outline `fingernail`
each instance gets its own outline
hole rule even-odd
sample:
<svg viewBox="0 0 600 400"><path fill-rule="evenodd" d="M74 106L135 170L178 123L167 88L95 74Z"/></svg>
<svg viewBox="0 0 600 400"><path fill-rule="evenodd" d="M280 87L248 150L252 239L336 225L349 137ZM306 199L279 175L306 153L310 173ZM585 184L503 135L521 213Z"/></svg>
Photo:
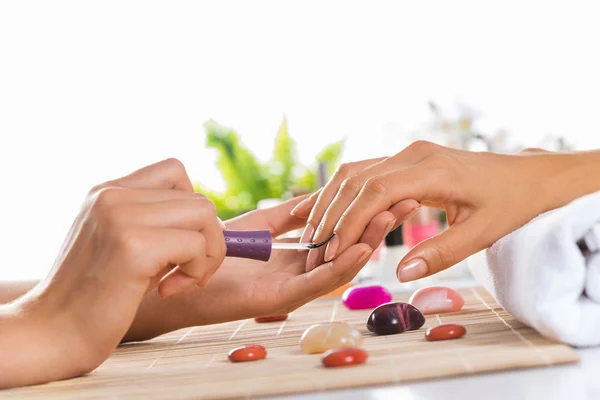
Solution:
<svg viewBox="0 0 600 400"><path fill-rule="evenodd" d="M371 250L368 250L364 251L355 265L357 266L361 264L371 255L373 251Z"/></svg>
<svg viewBox="0 0 600 400"><path fill-rule="evenodd" d="M295 206L290 213L291 215L296 216L300 216L296 214L305 215L306 213L307 212L302 212L303 210L306 206L308 204L309 198L305 199Z"/></svg>
<svg viewBox="0 0 600 400"><path fill-rule="evenodd" d="M324 257L324 261L327 262L331 261L336 256L336 252L338 248L339 244L339 240L337 235L331 239L327 245Z"/></svg>
<svg viewBox="0 0 600 400"><path fill-rule="evenodd" d="M218 217L216 218L218 219L220 226L224 229L226 229L226 226L224 222Z"/></svg>
<svg viewBox="0 0 600 400"><path fill-rule="evenodd" d="M308 255L307 257L305 269L307 273L308 272L316 267L318 259L318 251L317 249L314 249L310 250Z"/></svg>
<svg viewBox="0 0 600 400"><path fill-rule="evenodd" d="M314 228L310 223L308 224L307 224L302 234L299 242L302 243L310 243L311 240L314 233Z"/></svg>
<svg viewBox="0 0 600 400"><path fill-rule="evenodd" d="M412 218L419 213L419 212L421 208L420 206L412 210L404 219L404 221L406 221Z"/></svg>
<svg viewBox="0 0 600 400"><path fill-rule="evenodd" d="M427 265L423 259L416 258L398 267L397 275L399 282L406 282L415 280L420 278L424 276L428 271Z"/></svg>
<svg viewBox="0 0 600 400"><path fill-rule="evenodd" d="M392 229L396 222L396 219L395 219L391 221L386 225L385 231L384 238L390 233Z"/></svg>

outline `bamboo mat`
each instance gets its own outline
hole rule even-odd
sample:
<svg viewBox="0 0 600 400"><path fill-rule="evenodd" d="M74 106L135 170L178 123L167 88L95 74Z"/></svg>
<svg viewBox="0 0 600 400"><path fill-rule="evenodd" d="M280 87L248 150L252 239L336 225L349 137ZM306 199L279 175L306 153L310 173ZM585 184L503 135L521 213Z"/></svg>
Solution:
<svg viewBox="0 0 600 400"><path fill-rule="evenodd" d="M502 309L483 288L461 289L466 305L460 313L428 315L426 323L421 330L386 336L375 336L368 332L365 325L369 310L357 311L346 310L339 299L323 299L310 303L291 314L287 321L263 324L248 320L204 327L191 328L171 333L147 342L120 346L106 362L90 375L70 380L0 392L0 398L6 397L23 399L166 398L228 399L288 394L394 383L531 367L542 367L578 361L577 353L569 347L551 342L517 321ZM336 320L354 324L365 336L364 347L370 354L367 363L359 366L331 369L321 367L319 355L305 355L299 350L298 341L304 330L312 324ZM424 340L425 329L441 323L461 323L467 328L467 336L457 340L430 342ZM227 359L227 353L232 347L255 343L267 347L268 357L262 361L232 364ZM407 296L397 296L396 300L406 301Z"/></svg>

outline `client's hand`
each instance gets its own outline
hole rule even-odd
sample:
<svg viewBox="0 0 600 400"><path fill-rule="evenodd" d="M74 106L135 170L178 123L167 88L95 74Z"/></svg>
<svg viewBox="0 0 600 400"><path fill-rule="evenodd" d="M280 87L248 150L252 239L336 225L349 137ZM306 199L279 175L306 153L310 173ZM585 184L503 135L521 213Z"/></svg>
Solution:
<svg viewBox="0 0 600 400"><path fill-rule="evenodd" d="M203 196L195 193L182 165L177 160L168 160L144 168L122 178L96 187L89 194L67 237L49 276L25 295L14 302L0 307L0 388L46 382L76 376L94 369L108 357L127 332L146 293L158 285L157 291L167 296L197 285L205 286L223 261L226 251L223 233L224 225L216 218L214 205Z"/></svg>
<svg viewBox="0 0 600 400"><path fill-rule="evenodd" d="M600 181L593 179L599 171L599 152L551 153L540 151L526 151L519 155L507 155L474 152L452 149L426 142L416 142L394 156L373 162L364 162L356 167L342 167L340 171L353 170L343 181L337 175L324 189L296 207L291 214L308 219L308 230L312 231L311 225L317 227L312 240L319 241L336 232L326 249L313 250L307 264L308 271L324 260L334 260L360 237L373 217L387 209L396 216L395 227L412 215L421 204L445 210L450 228L441 234L417 245L402 259L396 272L400 281L410 281L430 275L452 266L470 255L488 247L500 238L523 225L540 213L561 206L582 195L598 190Z"/></svg>
<svg viewBox="0 0 600 400"><path fill-rule="evenodd" d="M365 264L373 249L383 240L386 227L395 217L385 210L373 218L357 243L350 244L334 261L322 265L311 272L305 273L306 252L293 250L275 250L268 262L231 258L225 260L208 285L203 288L195 287L166 299L160 299L155 291L148 293L125 340L144 340L169 331L189 326L209 324L268 315L287 313L314 299L323 295L352 280ZM254 211L232 220L226 221L227 228L243 230L260 229L270 229L274 237L302 226L306 220L289 215L293 207L306 197L294 199L276 207Z"/></svg>

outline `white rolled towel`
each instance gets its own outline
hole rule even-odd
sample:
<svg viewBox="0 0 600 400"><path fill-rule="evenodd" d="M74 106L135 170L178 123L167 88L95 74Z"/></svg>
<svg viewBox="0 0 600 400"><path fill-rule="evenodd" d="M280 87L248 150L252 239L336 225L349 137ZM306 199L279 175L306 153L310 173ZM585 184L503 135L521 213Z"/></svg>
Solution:
<svg viewBox="0 0 600 400"><path fill-rule="evenodd" d="M549 338L577 347L600 346L600 191L575 200L563 207L545 213L537 217L521 228L501 239L486 251L488 275L483 283L501 306L519 320Z"/></svg>

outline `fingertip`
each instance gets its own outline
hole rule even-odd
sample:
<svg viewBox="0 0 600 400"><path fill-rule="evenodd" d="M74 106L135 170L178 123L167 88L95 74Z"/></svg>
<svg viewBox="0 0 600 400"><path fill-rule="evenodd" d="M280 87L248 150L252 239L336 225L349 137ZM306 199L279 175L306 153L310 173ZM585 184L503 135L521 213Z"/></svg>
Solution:
<svg viewBox="0 0 600 400"><path fill-rule="evenodd" d="M329 243L327 243L324 257L324 261L327 262L331 261L333 259L337 256L337 252L339 245L339 238L334 233L334 236L330 239Z"/></svg>
<svg viewBox="0 0 600 400"><path fill-rule="evenodd" d="M425 276L428 272L428 268L427 264L425 260L421 258L414 258L406 262L402 262L398 267L396 272L398 280L403 283L413 281L421 278Z"/></svg>
<svg viewBox="0 0 600 400"><path fill-rule="evenodd" d="M311 201L310 203L311 198L310 197L303 200L292 209L290 213L293 216L300 218L306 219L309 215L312 208L311 205Z"/></svg>

